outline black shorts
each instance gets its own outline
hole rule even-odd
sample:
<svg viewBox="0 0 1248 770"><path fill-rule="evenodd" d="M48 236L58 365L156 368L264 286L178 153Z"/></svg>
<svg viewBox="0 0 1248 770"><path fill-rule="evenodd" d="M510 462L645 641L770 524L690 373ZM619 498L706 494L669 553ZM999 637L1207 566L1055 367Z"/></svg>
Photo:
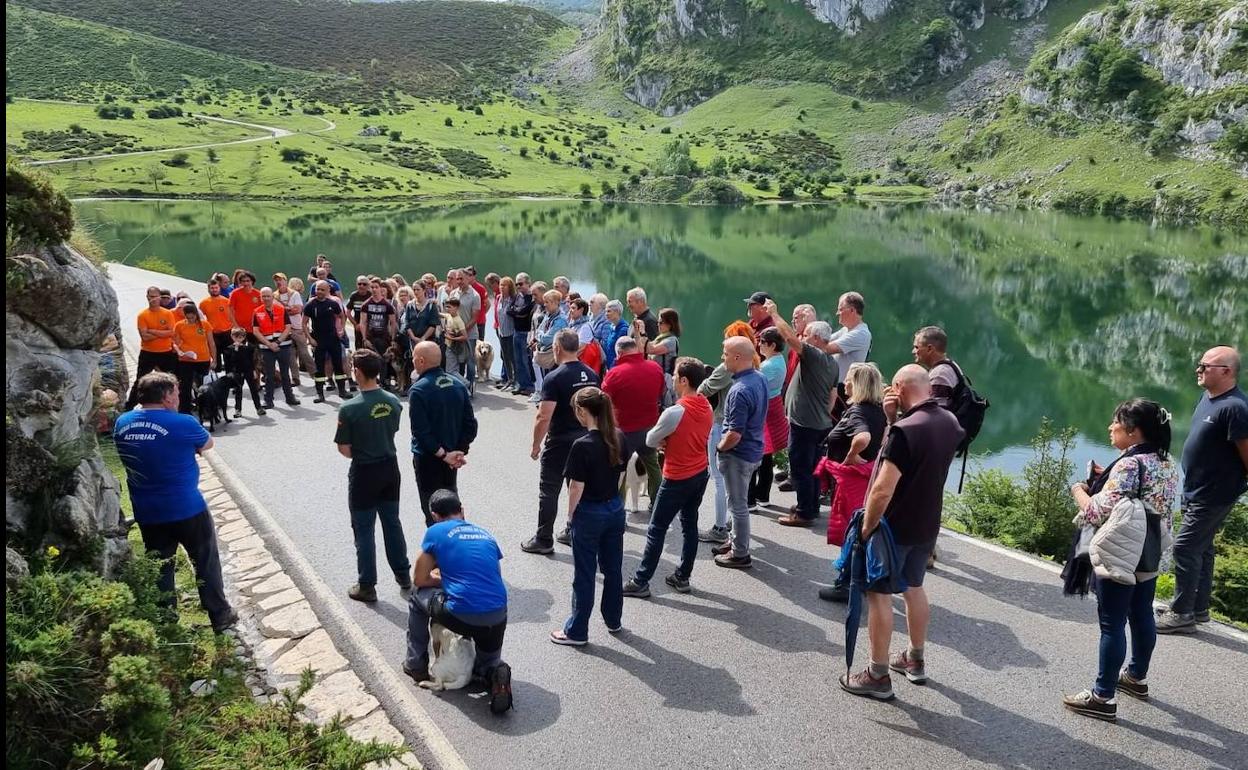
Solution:
<svg viewBox="0 0 1248 770"><path fill-rule="evenodd" d="M382 503L398 502L400 498L400 488L401 478L397 458L391 457L386 460L366 464L353 461L349 469L348 482L348 505L350 511L365 511L373 509Z"/></svg>

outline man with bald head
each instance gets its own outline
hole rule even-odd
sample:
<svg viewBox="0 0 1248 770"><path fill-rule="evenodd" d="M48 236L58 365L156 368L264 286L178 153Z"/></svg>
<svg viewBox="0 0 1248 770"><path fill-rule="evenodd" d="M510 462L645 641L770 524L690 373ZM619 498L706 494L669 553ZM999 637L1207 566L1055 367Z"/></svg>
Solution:
<svg viewBox="0 0 1248 770"><path fill-rule="evenodd" d="M327 362L331 365L334 378L332 386L336 388L340 398L346 398L346 379L343 361L343 350L338 329L344 312L341 304L332 295L332 288L328 280L318 280L314 286L314 298L303 305L303 314L307 323L310 340L313 346L314 367L313 378L317 394L314 403L324 402L327 379Z"/></svg>
<svg viewBox="0 0 1248 770"><path fill-rule="evenodd" d="M1181 526L1174 543L1175 589L1172 605L1157 618L1157 633L1192 633L1198 623L1208 622L1215 554L1214 537L1224 523L1235 503L1248 487L1248 400L1237 384L1241 363L1239 352L1232 347L1220 346L1211 349L1202 356L1195 370L1197 382L1205 391L1197 404L1182 456L1184 479Z"/></svg>
<svg viewBox="0 0 1248 770"><path fill-rule="evenodd" d="M748 491L750 480L763 457L763 430L768 404L768 391L765 377L754 367L755 351L752 342L744 337L733 336L723 340L722 361L734 380L725 397L721 438L716 448L716 463L724 479L733 524L730 542L712 548L717 566L735 569L749 569L752 565L750 550L750 515L748 507Z"/></svg>
<svg viewBox="0 0 1248 770"><path fill-rule="evenodd" d="M848 672L840 677L841 687L852 694L885 700L893 698L890 669L902 673L910 682L925 683L924 646L931 612L923 585L928 559L939 531L947 473L964 432L952 413L936 405L926 369L913 363L898 370L885 394L885 401L893 403L902 415L890 428L877 460L877 467L867 495L861 534L869 536L883 520L887 522L897 548L894 569L899 570L907 587L903 594L909 637L909 648L890 656L888 648L893 629L892 595L868 591L870 660L866 669L853 675Z"/></svg>
<svg viewBox="0 0 1248 770"><path fill-rule="evenodd" d="M415 378L409 392L409 418L411 423L413 463L420 502L427 527L435 522L428 503L434 492L444 488L457 493L457 470L467 463L467 451L477 434L478 426L467 387L463 380L443 370L440 347L433 341L422 341L415 346L412 353Z"/></svg>

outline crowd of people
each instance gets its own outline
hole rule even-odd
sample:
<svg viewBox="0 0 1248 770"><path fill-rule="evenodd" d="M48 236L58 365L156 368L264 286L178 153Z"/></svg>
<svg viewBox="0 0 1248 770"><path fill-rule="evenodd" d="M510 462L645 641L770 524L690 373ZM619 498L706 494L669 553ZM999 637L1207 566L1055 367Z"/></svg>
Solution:
<svg viewBox="0 0 1248 770"><path fill-rule="evenodd" d="M508 602L499 563L504 551L487 529L466 521L457 483L479 429L473 403L479 345L491 323L500 342L501 388L535 404L529 456L539 464L535 532L519 549L538 556L569 545L573 560L571 612L549 638L556 645L588 644L598 572L603 576L599 608L609 634L622 630L625 599L649 597L668 530L679 515L683 540L679 562L663 579L672 590L688 594L701 543L708 543L716 567L750 570L752 513L770 503L780 452L797 502L776 521L786 527L812 527L821 514L821 494L829 495L828 543L861 542L868 552L887 542L889 575L863 585L844 569L818 595L839 602L866 588L871 656L866 667L839 679L849 693L880 699L895 697L890 672L925 683L925 640L931 610L923 582L934 557L949 467L974 437L984 413L967 409L977 398L939 326L919 327L912 339L913 360L887 380L869 357L872 341L863 295L850 291L838 298L835 328L804 303L786 316L763 290L744 299L745 317L724 328L720 360L712 365L681 353L681 317L673 307L652 312L645 289L633 288L622 303L603 294L581 297L561 275L549 283L489 273L481 284L473 267L451 270L443 283L428 274L409 285L401 276L359 276L354 293L345 293L324 256L308 271L314 297L303 301L303 283L279 273L262 289L248 270L213 276L200 303L152 288L137 321L143 346L130 403L143 406L119 419L115 434L128 467L161 461L151 451L178 438L192 454L212 445L207 433L160 411L192 412L196 385L215 368L233 377L236 414L245 383L259 414L272 407L277 385L292 406L297 378L310 375L320 402L333 390L341 398L335 442L350 464L347 495L357 554L357 581L347 593L358 601L377 601L375 526L380 519L387 563L400 590L410 591L408 649L403 670L418 682L429 678L429 625L432 621L476 641L478 675L488 684L496 712L511 705L510 669L502 657ZM1152 602L1178 488L1170 447L1170 413L1154 402L1131 398L1113 414L1109 440L1123 455L1071 491L1081 510L1075 526L1119 536L1106 525L1123 499L1140 500L1150 519L1113 560L1092 555L1088 576L1098 598L1102 637L1096 686L1064 701L1075 712L1112 720L1118 692L1146 698L1148 660L1156 632L1187 632L1208 620L1214 536L1248 482L1248 402L1237 386L1239 352L1221 346L1206 353L1196 371L1204 393L1183 453L1183 521L1174 545L1176 596L1170 608L1154 616ZM144 514L150 476L132 473L130 487L145 540L163 555L183 542L204 582L200 591L216 625L230 618L221 606L219 565L201 522L160 536L174 502L183 517L201 516L205 506L187 489L155 515ZM393 393L406 394L413 469L426 529L414 567L410 562L399 510L400 473L395 444L404 404ZM623 573L624 481L630 463L647 478L650 518L642 559L628 580ZM890 654L893 592L903 597L909 644ZM700 530L699 509L709 493L715 520ZM185 487L198 478L185 463L172 483ZM1133 658L1124 670L1126 626L1131 629ZM564 526L557 526L565 489Z"/></svg>

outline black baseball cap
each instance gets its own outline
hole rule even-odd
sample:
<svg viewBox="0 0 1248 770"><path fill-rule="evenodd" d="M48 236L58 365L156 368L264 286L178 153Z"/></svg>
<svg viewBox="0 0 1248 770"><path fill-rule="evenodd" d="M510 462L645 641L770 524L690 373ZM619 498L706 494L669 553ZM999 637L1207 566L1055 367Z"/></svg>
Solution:
<svg viewBox="0 0 1248 770"><path fill-rule="evenodd" d="M463 507L461 502L456 493L449 489L441 489L434 492L431 497L429 504L431 512L443 517L460 513L462 513Z"/></svg>
<svg viewBox="0 0 1248 770"><path fill-rule="evenodd" d="M770 293L758 291L760 292L755 292L749 297L743 300L749 304L763 305L767 301L773 299Z"/></svg>

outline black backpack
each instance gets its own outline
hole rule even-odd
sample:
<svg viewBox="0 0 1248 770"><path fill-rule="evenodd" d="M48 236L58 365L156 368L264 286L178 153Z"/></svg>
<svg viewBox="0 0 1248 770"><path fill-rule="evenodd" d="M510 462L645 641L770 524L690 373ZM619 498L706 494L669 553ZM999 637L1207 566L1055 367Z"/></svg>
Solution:
<svg viewBox="0 0 1248 770"><path fill-rule="evenodd" d="M951 396L949 408L966 434L957 449L957 455L965 458L969 451L969 447L982 428L986 412L990 405L989 401L974 390L972 382L955 362L946 358L936 365L947 364L954 370L957 377L957 383Z"/></svg>

